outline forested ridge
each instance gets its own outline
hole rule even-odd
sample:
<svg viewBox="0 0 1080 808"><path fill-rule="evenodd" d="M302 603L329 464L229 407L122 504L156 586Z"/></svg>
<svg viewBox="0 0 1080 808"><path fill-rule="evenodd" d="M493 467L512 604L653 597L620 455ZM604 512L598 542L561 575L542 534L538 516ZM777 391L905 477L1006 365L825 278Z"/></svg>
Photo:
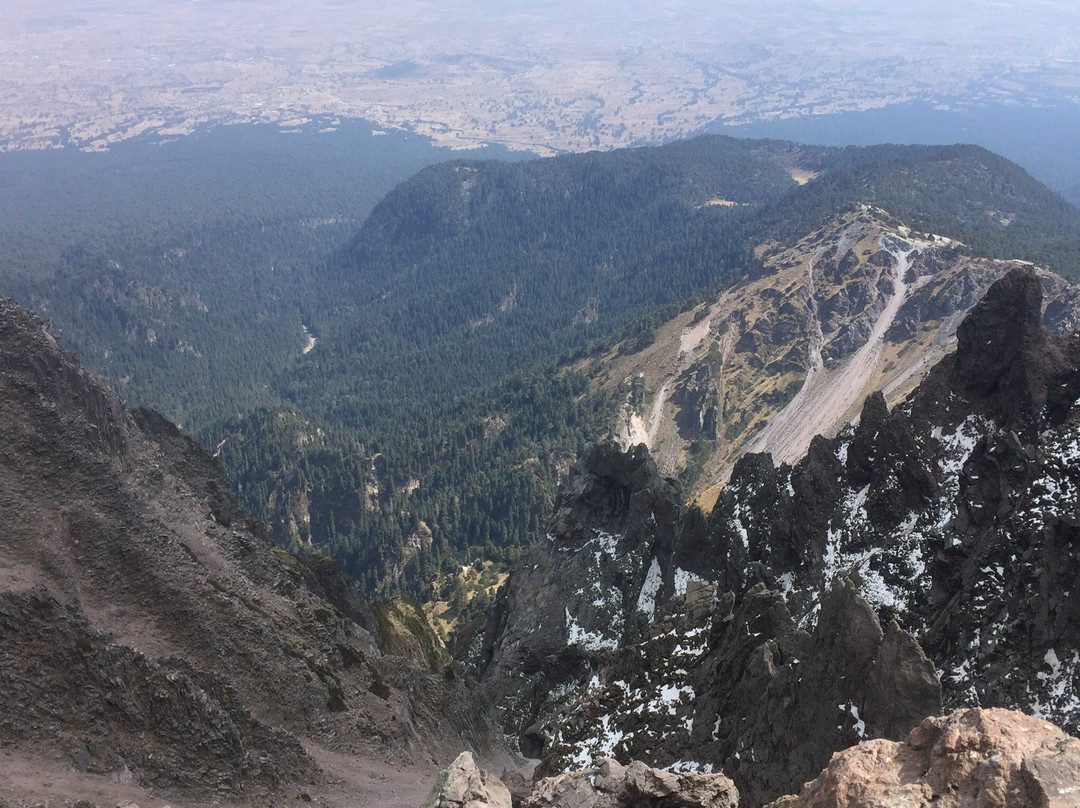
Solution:
<svg viewBox="0 0 1080 808"><path fill-rule="evenodd" d="M1075 279L1080 265L1080 213L1012 164L976 146L831 148L708 136L667 146L516 162L458 160L423 168L374 204L362 222L296 178L291 200L277 207L271 194L248 210L243 227L229 222L185 230L182 221L130 252L82 242L64 248L47 283L25 275L4 282L57 322L65 340L135 403L159 407L219 453L247 507L269 522L278 541L302 550L331 553L371 591L420 591L435 573L478 558L507 562L540 533L558 482L586 443L602 437L619 402L590 393L589 379L566 369L571 359L621 343L625 352L647 345L654 326L761 268L753 253L759 244L797 239L852 202L876 203L913 226L962 240L973 253L1038 260ZM306 216L297 215L306 194L322 200Z"/></svg>
<svg viewBox="0 0 1080 808"><path fill-rule="evenodd" d="M333 294L321 282L327 259L350 240L375 204L398 183L425 165L456 154L404 133L379 134L366 122L318 120L299 133L284 134L269 126L226 126L206 129L164 144L143 137L119 144L106 153L82 153L73 148L0 154L0 289L48 317L61 339L133 403L153 405L194 433L215 421L281 401L268 384L273 375L290 365L306 343L301 324Z"/></svg>

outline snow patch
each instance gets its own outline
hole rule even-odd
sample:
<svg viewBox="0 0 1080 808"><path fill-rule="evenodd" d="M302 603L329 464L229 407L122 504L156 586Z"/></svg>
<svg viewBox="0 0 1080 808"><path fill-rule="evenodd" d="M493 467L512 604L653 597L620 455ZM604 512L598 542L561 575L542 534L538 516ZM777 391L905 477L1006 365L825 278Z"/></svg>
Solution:
<svg viewBox="0 0 1080 808"><path fill-rule="evenodd" d="M579 644L588 650L612 650L618 647L618 642L615 638L605 637L601 632L590 632L583 628L570 613L569 609L564 607L567 630L567 645Z"/></svg>
<svg viewBox="0 0 1080 808"><path fill-rule="evenodd" d="M858 708L852 703L838 705L838 709L842 711L849 712L855 722L854 729L860 738L866 738L866 726L864 721L860 718Z"/></svg>
<svg viewBox="0 0 1080 808"><path fill-rule="evenodd" d="M643 613L651 620L655 619L656 609L656 598L662 583L662 574L658 561L654 556L652 560L637 602L637 610Z"/></svg>
<svg viewBox="0 0 1080 808"><path fill-rule="evenodd" d="M691 581L702 584L708 583L704 579L692 573L675 567L674 574L674 594L677 596L686 594L688 586Z"/></svg>

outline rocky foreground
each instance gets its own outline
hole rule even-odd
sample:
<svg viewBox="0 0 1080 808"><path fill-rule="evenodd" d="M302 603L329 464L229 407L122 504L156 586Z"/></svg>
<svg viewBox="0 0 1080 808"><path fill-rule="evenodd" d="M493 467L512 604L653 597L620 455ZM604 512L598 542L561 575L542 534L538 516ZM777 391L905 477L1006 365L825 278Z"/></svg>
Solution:
<svg viewBox="0 0 1080 808"><path fill-rule="evenodd" d="M826 769L797 795L786 795L770 803L768 808L981 808L1063 808L1080 805L1080 742L1046 721L1003 709L964 709L943 718L928 717L902 741L870 740L835 754ZM591 767L542 779L516 796L497 778L476 766L470 754L463 753L441 776L422 808L711 808L745 808L756 803L740 801L736 786L725 775L699 772L680 774L652 768L636 760L625 766L610 758L600 759Z"/></svg>

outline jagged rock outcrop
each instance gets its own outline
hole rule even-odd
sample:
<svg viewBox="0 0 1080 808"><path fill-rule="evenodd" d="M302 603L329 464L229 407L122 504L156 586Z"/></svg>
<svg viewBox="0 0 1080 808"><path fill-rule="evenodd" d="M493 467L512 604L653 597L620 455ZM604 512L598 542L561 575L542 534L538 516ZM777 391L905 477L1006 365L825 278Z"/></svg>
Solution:
<svg viewBox="0 0 1080 808"><path fill-rule="evenodd" d="M670 556L682 511L675 483L661 477L644 447L624 454L613 444L599 444L572 470L564 491L559 495L546 537L524 555L499 594L486 631L483 654L477 671L499 709L509 732L522 735L523 752L538 754L544 741L537 735L583 685L603 652L643 637L660 589L675 586L670 576L665 581L650 569L651 558Z"/></svg>
<svg viewBox="0 0 1080 808"><path fill-rule="evenodd" d="M67 759L77 772L122 777L144 787L177 789L228 801L247 797L268 799L289 784L321 777L302 743L403 761L428 760L468 746L490 748L495 742L482 706L462 681L423 671L403 658L385 655L368 629L374 614L332 564L314 559L300 560L271 546L264 528L239 507L217 462L155 412L127 412L117 397L56 343L40 320L7 298L0 298L0 523L0 719L7 751L51 760Z"/></svg>
<svg viewBox="0 0 1080 808"><path fill-rule="evenodd" d="M827 768L798 794L773 801L769 808L945 808L977 805L986 808L1063 808L1080 805L1080 742L1049 723L1016 712L998 709L965 709L943 718L927 718L900 743L882 740L869 741L834 755Z"/></svg>
<svg viewBox="0 0 1080 808"><path fill-rule="evenodd" d="M420 808L511 808L512 800L510 791L500 780L489 772L478 767L471 753L466 751L461 753L448 767L440 772L436 783Z"/></svg>
<svg viewBox="0 0 1080 808"><path fill-rule="evenodd" d="M1054 337L1041 325L1041 277L1030 267L1019 267L992 286L959 328L964 351L944 358L904 403L890 410L880 393L865 400L860 421L834 438L816 438L799 464L775 466L769 455L747 455L737 464L728 487L707 519L697 509L660 508L677 522L651 528L630 562L620 561L622 545L614 544L593 558L589 553L556 555L553 541L541 544L527 563L559 570L559 579L576 580L584 569L628 563L639 603L637 632L614 631L576 669L571 687L555 665L548 667L547 691L568 694L559 709L536 712L531 734L548 773L595 756L638 758L653 766L721 769L735 781L752 805L792 790L827 763L829 754L861 739L901 738L928 714L971 704L1024 709L1075 731L1080 725L1080 622L1074 593L1080 582L1080 337ZM619 502L635 500L614 486L592 486L579 504L569 490L561 502L558 535L578 535L580 549ZM517 621L514 603L504 600L500 626ZM499 626L492 624L493 670L499 666ZM567 624L577 619L573 598L561 598ZM544 659L555 660L568 649L553 641ZM651 513L658 498L655 487L647 497ZM528 623L517 622L518 636L526 636ZM645 468L640 448L632 461Z"/></svg>
<svg viewBox="0 0 1080 808"><path fill-rule="evenodd" d="M731 780L720 774L698 772L681 774L652 768L637 760L624 767L613 759L608 758L598 761L594 767L564 773L537 781L532 792L521 804L521 808L738 808L740 795Z"/></svg>
<svg viewBox="0 0 1080 808"><path fill-rule="evenodd" d="M503 706L508 725L520 732L524 751L543 756L542 771L550 774L605 754L640 759L651 765L723 768L750 799L767 800L793 788L827 762L830 753L862 737L901 737L921 719L941 709L940 690L933 667L914 640L894 623L883 625L851 584L837 579L820 607L820 618L804 630L795 623L781 594L760 584L745 593L741 585L767 569L763 559L752 566L731 541L722 552L709 545L710 527L695 510L685 513L678 503L678 489L658 475L643 448L625 455L607 443L594 448L578 467L559 501L548 536L523 558L500 595L496 616L489 622L489 667L480 673ZM710 580L739 591L720 596Z"/></svg>
<svg viewBox="0 0 1080 808"><path fill-rule="evenodd" d="M749 590L732 612L733 595L718 603L710 620L665 632L647 643L620 649L598 673L565 719L553 727L542 764L543 772L555 772L596 754L645 759L657 766L723 771L735 781L746 804L755 805L791 790L825 765L831 753L867 737L901 738L924 717L941 711L940 689L934 669L913 638L893 623L883 630L872 610L847 581L838 581L825 599L813 630L801 630L793 621L780 594L759 584Z"/></svg>
<svg viewBox="0 0 1080 808"><path fill-rule="evenodd" d="M707 362L700 361L693 364L679 376L670 399L677 409L674 420L681 437L689 441L704 440L717 440L718 406L718 392L715 379Z"/></svg>
<svg viewBox="0 0 1080 808"><path fill-rule="evenodd" d="M867 399L859 426L830 441L821 441L798 466L776 468L765 458L743 461L752 474L738 470L712 516L721 543L746 535L748 559L757 560L767 581L789 581L787 601L795 614L803 614L836 576L847 576L883 616L892 617L916 636L943 675L946 705L975 703L1032 709L1074 729L1080 727L1080 708L1073 685L1080 635L1072 593L1080 571L1075 550L1078 481L1075 462L1080 428L1080 342L1052 336L1040 325L1040 281L1034 270L1022 267L995 284L960 328L963 350L939 363L905 404L888 412L879 396ZM763 528L764 514L784 517ZM808 475L816 481L810 488L802 486Z"/></svg>
<svg viewBox="0 0 1080 808"><path fill-rule="evenodd" d="M865 395L883 389L890 407L903 400L933 366L956 347L956 327L996 280L1030 263L972 257L958 242L913 230L882 209L854 204L794 244L760 246L761 271L716 298L655 328L655 342L644 350L627 355L616 348L592 361L598 384L628 396L613 428L625 447L645 441L663 474L680 475L697 504L711 509L739 458L748 452L769 452L777 462L797 463L817 434L832 438L857 415ZM1037 269L1046 304L1040 318L1056 334L1069 334L1080 320L1080 289L1047 270Z"/></svg>

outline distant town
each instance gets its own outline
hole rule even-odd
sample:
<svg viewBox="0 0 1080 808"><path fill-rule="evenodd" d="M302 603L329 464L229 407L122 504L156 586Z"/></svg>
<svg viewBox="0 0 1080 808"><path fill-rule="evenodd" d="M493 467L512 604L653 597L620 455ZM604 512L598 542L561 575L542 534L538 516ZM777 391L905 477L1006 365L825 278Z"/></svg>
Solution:
<svg viewBox="0 0 1080 808"><path fill-rule="evenodd" d="M136 0L119 0L108 15L85 1L63 14L50 15L26 0L15 0L0 11L0 150L75 145L91 151L148 131L166 139L214 122L272 122L289 129L314 117L354 117L427 135L440 145L468 148L485 142L545 153L653 143L698 131L707 124L870 109L910 101L1035 105L1080 99L1080 44L1064 36L1077 12L1066 7L1042 16L999 8L992 22L971 14L958 26L938 7L922 3L873 15L849 13L826 2L792 16L786 6L763 10L744 0L724 4L664 3L662 8L632 4L511 4L507 9L467 0L430 4L415 0L378 6L322 2L300 6L279 0L147 5Z"/></svg>

